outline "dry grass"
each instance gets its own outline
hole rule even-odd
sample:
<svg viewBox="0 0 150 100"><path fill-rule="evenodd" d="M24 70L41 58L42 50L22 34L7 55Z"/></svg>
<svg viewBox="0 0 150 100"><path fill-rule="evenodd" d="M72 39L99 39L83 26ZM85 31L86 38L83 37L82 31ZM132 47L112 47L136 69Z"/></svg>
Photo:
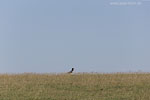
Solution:
<svg viewBox="0 0 150 100"><path fill-rule="evenodd" d="M0 100L150 100L150 74L148 73L131 73L125 74L121 73L109 74L76 74L72 75L62 74L57 75L51 74L37 74L27 73L25 74L1 74L0 77Z"/></svg>

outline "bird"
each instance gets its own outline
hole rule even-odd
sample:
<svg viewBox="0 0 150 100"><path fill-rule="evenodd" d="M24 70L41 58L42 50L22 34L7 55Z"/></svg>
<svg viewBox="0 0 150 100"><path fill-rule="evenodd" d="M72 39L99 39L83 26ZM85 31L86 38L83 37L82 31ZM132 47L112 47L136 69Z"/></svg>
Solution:
<svg viewBox="0 0 150 100"><path fill-rule="evenodd" d="M67 72L71 74L72 72L73 74L74 68L72 68L71 71Z"/></svg>

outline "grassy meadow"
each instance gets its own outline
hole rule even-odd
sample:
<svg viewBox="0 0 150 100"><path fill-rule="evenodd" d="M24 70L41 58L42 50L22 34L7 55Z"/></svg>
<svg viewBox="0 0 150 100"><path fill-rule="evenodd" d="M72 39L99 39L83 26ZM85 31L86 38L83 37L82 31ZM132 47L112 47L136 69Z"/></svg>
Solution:
<svg viewBox="0 0 150 100"><path fill-rule="evenodd" d="M89 74L91 73L79 74L39 74L29 73L25 73L23 74L0 74L0 100L150 100L150 74L148 73L124 73L104 74Z"/></svg>

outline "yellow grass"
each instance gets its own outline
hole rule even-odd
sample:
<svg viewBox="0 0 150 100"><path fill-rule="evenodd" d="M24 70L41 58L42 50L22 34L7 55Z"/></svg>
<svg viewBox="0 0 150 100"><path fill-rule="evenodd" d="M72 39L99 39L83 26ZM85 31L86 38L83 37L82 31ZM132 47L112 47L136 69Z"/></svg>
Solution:
<svg viewBox="0 0 150 100"><path fill-rule="evenodd" d="M25 74L1 74L0 77L0 100L150 100L150 74L148 73L126 73L105 74L75 74L71 75L67 74L37 74L27 73Z"/></svg>

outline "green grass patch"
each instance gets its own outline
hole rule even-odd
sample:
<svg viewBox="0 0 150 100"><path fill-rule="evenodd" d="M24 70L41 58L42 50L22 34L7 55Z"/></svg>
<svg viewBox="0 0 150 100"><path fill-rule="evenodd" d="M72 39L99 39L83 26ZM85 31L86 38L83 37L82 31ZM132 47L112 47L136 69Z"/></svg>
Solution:
<svg viewBox="0 0 150 100"><path fill-rule="evenodd" d="M25 74L11 74L13 75L5 74L1 74L0 77L0 100L150 100L150 74L148 73L126 73L104 74L75 74L71 75L65 74L57 74L59 75L51 74L37 74L27 73Z"/></svg>

